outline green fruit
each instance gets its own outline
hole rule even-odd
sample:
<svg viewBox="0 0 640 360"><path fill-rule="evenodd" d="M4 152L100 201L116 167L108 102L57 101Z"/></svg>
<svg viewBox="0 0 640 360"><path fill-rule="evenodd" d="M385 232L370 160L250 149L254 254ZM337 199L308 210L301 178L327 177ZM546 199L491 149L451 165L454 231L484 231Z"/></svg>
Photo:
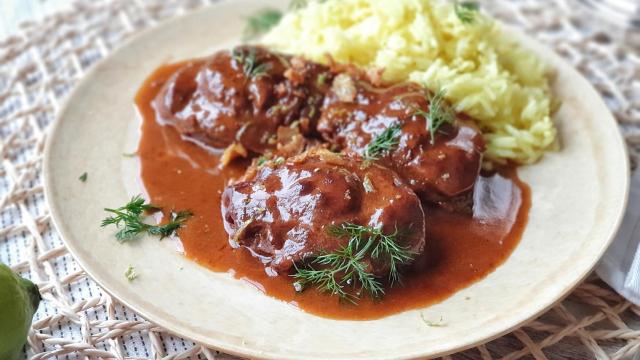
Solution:
<svg viewBox="0 0 640 360"><path fill-rule="evenodd" d="M9 267L0 262L0 360L16 360L21 357L23 348L33 316L37 309L41 299L37 286L30 281L22 278L13 273Z"/></svg>

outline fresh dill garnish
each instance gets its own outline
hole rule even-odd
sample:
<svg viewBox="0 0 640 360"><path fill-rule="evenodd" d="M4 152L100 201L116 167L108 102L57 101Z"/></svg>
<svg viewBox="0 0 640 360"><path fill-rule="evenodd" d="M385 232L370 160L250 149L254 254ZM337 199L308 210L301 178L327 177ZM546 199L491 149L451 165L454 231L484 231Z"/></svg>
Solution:
<svg viewBox="0 0 640 360"><path fill-rule="evenodd" d="M159 236L163 239L174 234L192 214L187 211L171 212L169 222L162 225L153 225L143 222L143 214L147 211L161 211L158 207L148 203L138 194L130 200L131 201L122 207L115 209L105 208L104 210L114 215L108 217L103 220L101 226L104 227L111 225L115 225L119 230L116 234L116 239L121 242L129 241L143 233Z"/></svg>
<svg viewBox="0 0 640 360"><path fill-rule="evenodd" d="M240 64L242 65L243 73L248 78L253 78L265 75L269 67L268 63L257 64L257 57L254 47L246 51L245 50L236 48L232 53L232 58Z"/></svg>
<svg viewBox="0 0 640 360"><path fill-rule="evenodd" d="M263 166L268 160L269 162L269 157L262 155L257 159L257 163L256 163L258 167Z"/></svg>
<svg viewBox="0 0 640 360"><path fill-rule="evenodd" d="M276 157L273 161L273 163L277 166L282 165L285 161L285 159L283 157L279 156L280 157Z"/></svg>
<svg viewBox="0 0 640 360"><path fill-rule="evenodd" d="M249 40L254 38L268 31L273 27L279 23L283 15L281 11L274 9L267 8L259 11L247 19L247 23L245 27L243 36L244 40Z"/></svg>
<svg viewBox="0 0 640 360"><path fill-rule="evenodd" d="M429 108L427 112L421 109L415 109L413 116L420 116L424 117L427 123L427 128L430 134L430 140L431 144L435 144L435 135L441 126L447 123L452 123L454 118L454 114L452 110L446 102L445 97L445 90L441 89L436 91L435 95L429 95Z"/></svg>
<svg viewBox="0 0 640 360"><path fill-rule="evenodd" d="M385 295L381 280L369 271L366 261L367 256L374 259L385 257L382 261L389 261L390 268L389 279L393 284L399 281L400 276L398 267L411 261L416 254L397 243L397 239L400 234L397 230L394 234L384 234L380 229L346 222L338 226L331 226L328 231L332 236L349 238L347 245L334 252L321 254L301 268L296 265L296 272L293 276L296 280L293 287L298 291L303 291L307 285L315 285L321 291L337 296L341 299L355 304L364 291L374 298L379 298Z"/></svg>
<svg viewBox="0 0 640 360"><path fill-rule="evenodd" d="M257 159L256 164L259 167L263 166L266 164L272 164L276 166L282 165L285 161L284 157L279 156L275 157L271 154L269 153L261 156Z"/></svg>
<svg viewBox="0 0 640 360"><path fill-rule="evenodd" d="M308 0L291 0L289 4L289 9L292 10L296 10L304 8L308 5Z"/></svg>
<svg viewBox="0 0 640 360"><path fill-rule="evenodd" d="M192 213L188 211L170 211L170 221L166 224L154 226L149 226L147 230L148 234L152 235L159 236L161 240L174 234L178 229L182 227L185 221L192 216Z"/></svg>
<svg viewBox="0 0 640 360"><path fill-rule="evenodd" d="M455 1L454 6L455 13L461 22L465 24L471 24L475 22L475 17L479 9L479 3L472 1L465 1L461 2Z"/></svg>
<svg viewBox="0 0 640 360"><path fill-rule="evenodd" d="M272 116L276 115L277 114L285 114L288 112L297 105L297 102L291 102L293 103L287 105L283 104L276 104L270 107L267 111L267 115Z"/></svg>
<svg viewBox="0 0 640 360"><path fill-rule="evenodd" d="M131 265L129 265L124 274L128 281L132 281L138 277L138 275L133 266Z"/></svg>
<svg viewBox="0 0 640 360"><path fill-rule="evenodd" d="M127 153L123 153L122 155L123 157L132 158L138 156L137 150L136 152Z"/></svg>
<svg viewBox="0 0 640 360"><path fill-rule="evenodd" d="M397 123L390 126L377 136L366 146L363 157L366 163L369 163L377 160L381 157L393 150L394 147L398 145L401 126Z"/></svg>
<svg viewBox="0 0 640 360"><path fill-rule="evenodd" d="M400 282L400 277L399 266L408 263L414 259L416 253L400 245L397 240L407 234L401 232L396 228L394 232L390 234L384 234L381 229L368 226L364 226L351 223L344 223L339 226L330 227L330 234L337 237L348 237L352 239L356 238L360 239L367 238L373 243L370 254L373 259L382 259L388 261L390 266L389 279L392 284Z"/></svg>
<svg viewBox="0 0 640 360"><path fill-rule="evenodd" d="M88 173L86 172L84 172L78 179L82 182L86 182L88 177Z"/></svg>
<svg viewBox="0 0 640 360"><path fill-rule="evenodd" d="M441 315L438 321L433 321L427 320L422 312L421 311L420 316L422 320L427 326L432 327L445 327L448 325L443 321L443 317Z"/></svg>
<svg viewBox="0 0 640 360"><path fill-rule="evenodd" d="M320 87L326 84L327 74L325 73L321 73L317 76L316 80L316 84L319 88Z"/></svg>
<svg viewBox="0 0 640 360"><path fill-rule="evenodd" d="M291 0L289 4L289 10L298 10L304 8L308 6L310 2L324 3L327 0Z"/></svg>
<svg viewBox="0 0 640 360"><path fill-rule="evenodd" d="M296 273L292 276L297 280L294 286L302 290L309 284L317 286L320 291L327 292L332 295L337 295L341 299L355 304L361 291L352 292L349 288L356 288L356 283L360 283L360 290L366 291L375 299L385 294L381 283L371 272L367 271L366 265L363 260L367 249L360 246L360 239L352 238L347 245L335 252L322 254L317 257L305 268L296 268Z"/></svg>

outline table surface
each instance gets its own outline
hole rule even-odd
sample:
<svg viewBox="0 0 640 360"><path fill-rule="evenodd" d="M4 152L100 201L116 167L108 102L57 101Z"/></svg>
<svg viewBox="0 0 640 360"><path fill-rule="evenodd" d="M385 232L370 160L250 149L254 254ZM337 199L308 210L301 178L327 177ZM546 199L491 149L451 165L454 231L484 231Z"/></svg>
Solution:
<svg viewBox="0 0 640 360"><path fill-rule="evenodd" d="M2 0L0 3L0 39L5 38L14 33L18 30L20 24L25 21L37 21L48 15L70 8L72 4L73 0Z"/></svg>
<svg viewBox="0 0 640 360"><path fill-rule="evenodd" d="M75 3L71 0L0 0L0 161L0 261L10 264L14 270L38 283L44 297L30 334L27 356L37 359L57 358L70 359L95 357L136 358L233 358L223 354L217 354L190 341L171 335L149 323L104 293L82 270L67 252L49 219L41 188L40 156L47 129L64 97L75 82L97 61L127 37L162 20L216 0L86 0ZM593 277L575 291L569 298L541 318L513 333L473 350L454 355L455 359L527 358L546 359L621 359L640 358L640 309L626 302ZM619 60L620 48L575 19L568 19L575 3L592 0L515 0L510 2L487 2L487 9L499 17L525 29L573 63L601 92L621 123L630 145L640 146L640 104L634 96L640 95L640 63L637 56ZM31 25L18 27L25 20L34 21ZM13 40L3 43L2 39L15 34Z"/></svg>

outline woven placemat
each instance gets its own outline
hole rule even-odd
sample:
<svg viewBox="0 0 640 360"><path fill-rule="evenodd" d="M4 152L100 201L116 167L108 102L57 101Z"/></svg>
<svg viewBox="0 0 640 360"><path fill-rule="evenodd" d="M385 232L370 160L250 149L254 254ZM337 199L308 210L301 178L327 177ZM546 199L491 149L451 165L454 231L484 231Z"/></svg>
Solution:
<svg viewBox="0 0 640 360"><path fill-rule="evenodd" d="M129 36L160 21L209 4L215 1L85 1L76 2L73 9L34 23L24 24L19 34L0 42L0 260L38 284L44 298L29 334L26 356L36 359L60 358L65 359L111 358L124 359L182 359L186 358L229 359L234 357L213 351L172 334L146 321L105 293L87 276L65 249L52 224L44 199L42 183L42 152L48 128L66 94L91 66ZM562 302L542 317L507 335L477 348L447 357L455 359L515 359L524 358L547 359L629 359L640 353L640 308L625 301L595 277L591 277ZM640 141L640 59L631 50L620 47L605 34L591 29L579 18L572 18L573 0L521 0L510 2L487 2L488 10L507 22L514 23L552 48L576 66L599 90L616 116L630 146L631 159L638 160Z"/></svg>

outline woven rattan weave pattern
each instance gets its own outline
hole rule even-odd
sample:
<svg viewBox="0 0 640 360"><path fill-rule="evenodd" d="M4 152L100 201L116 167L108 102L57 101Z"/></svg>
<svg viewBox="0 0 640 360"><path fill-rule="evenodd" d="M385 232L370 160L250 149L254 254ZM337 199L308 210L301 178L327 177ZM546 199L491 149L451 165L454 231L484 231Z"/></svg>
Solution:
<svg viewBox="0 0 640 360"><path fill-rule="evenodd" d="M65 96L76 81L98 60L105 56L127 37L162 20L213 2L205 1L92 1L79 1L72 11L61 13L37 23L25 24L20 34L0 42L0 260L39 285L44 298L28 338L27 356L36 359L116 358L121 359L177 359L192 358L225 359L231 358L170 334L143 319L114 300L89 279L65 249L51 222L43 195L41 167L42 151L48 128ZM548 359L629 359L640 352L640 308L625 301L595 278L590 278L560 304L539 319L510 334L479 347L449 357L455 359L514 359L525 358ZM487 9L499 17L524 29L572 62L600 91L615 114L630 146L632 158L638 163L640 143L640 59L629 50L621 48L601 33L592 31L579 20L571 18L572 0L518 0L486 3Z"/></svg>

